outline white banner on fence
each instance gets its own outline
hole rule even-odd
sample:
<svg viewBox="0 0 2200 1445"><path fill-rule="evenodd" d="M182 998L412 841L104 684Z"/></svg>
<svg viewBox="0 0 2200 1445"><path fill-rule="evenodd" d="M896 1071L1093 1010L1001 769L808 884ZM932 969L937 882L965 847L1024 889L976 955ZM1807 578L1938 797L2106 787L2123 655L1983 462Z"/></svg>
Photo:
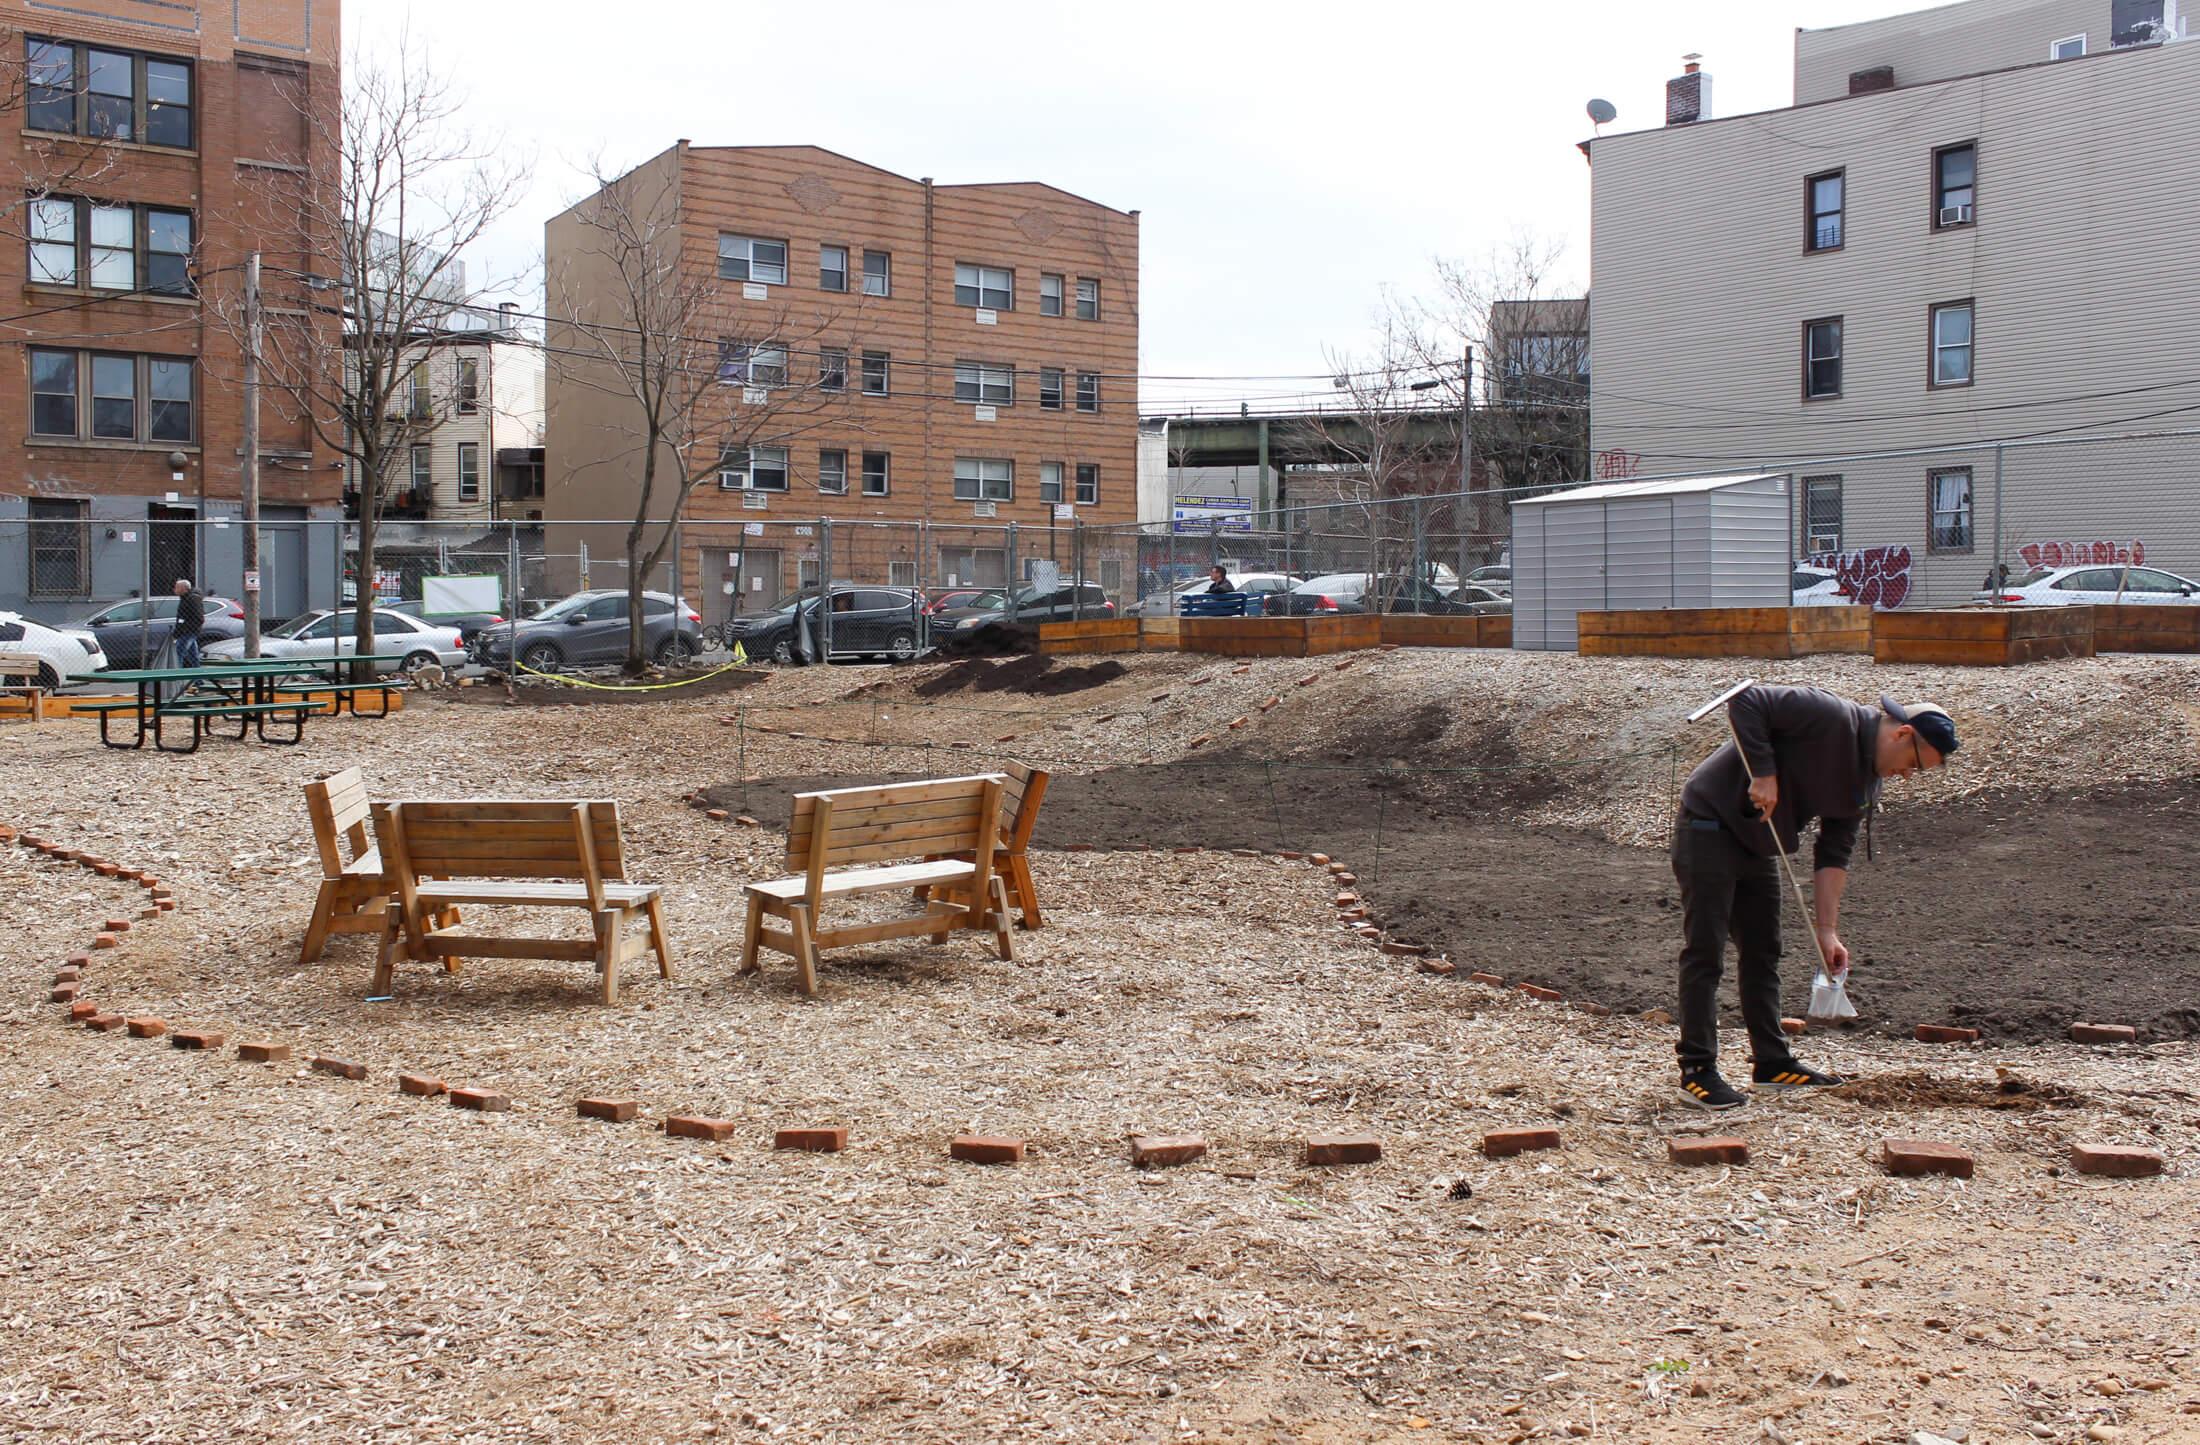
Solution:
<svg viewBox="0 0 2200 1445"><path fill-rule="evenodd" d="M501 615L503 611L501 578L495 575L455 576L429 576L422 579L422 612L429 615L481 612Z"/></svg>

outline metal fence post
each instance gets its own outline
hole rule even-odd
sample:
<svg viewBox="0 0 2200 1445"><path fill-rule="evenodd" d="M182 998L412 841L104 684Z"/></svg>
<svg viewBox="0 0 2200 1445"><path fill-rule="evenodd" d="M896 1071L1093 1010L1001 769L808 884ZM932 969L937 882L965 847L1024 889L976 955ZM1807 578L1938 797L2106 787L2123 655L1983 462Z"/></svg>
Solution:
<svg viewBox="0 0 2200 1445"><path fill-rule="evenodd" d="M1004 584L1010 603L1010 615L1013 616L1013 601L1016 587L1021 579L1018 554L1019 544L1017 524L1013 520L1006 527L1006 575Z"/></svg>
<svg viewBox="0 0 2200 1445"><path fill-rule="evenodd" d="M1072 584L1073 620L1082 620L1082 587L1086 574L1085 551L1085 534L1084 521L1080 518L1073 521L1073 579Z"/></svg>
<svg viewBox="0 0 2200 1445"><path fill-rule="evenodd" d="M1996 445L1994 455L1994 543L1993 552L1994 574L1994 588L1997 597L2000 589L2004 562L2004 502L2003 477L2004 447Z"/></svg>
<svg viewBox="0 0 2200 1445"><path fill-rule="evenodd" d="M832 634L832 523L830 518L820 518L817 524L819 541L819 644L820 661L829 663L833 653Z"/></svg>

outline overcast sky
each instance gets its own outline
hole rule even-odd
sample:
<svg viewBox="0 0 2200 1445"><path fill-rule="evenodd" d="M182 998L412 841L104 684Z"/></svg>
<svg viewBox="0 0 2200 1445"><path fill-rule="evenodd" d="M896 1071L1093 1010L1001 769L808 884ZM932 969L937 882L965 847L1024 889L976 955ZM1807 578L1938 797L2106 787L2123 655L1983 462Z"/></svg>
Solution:
<svg viewBox="0 0 2200 1445"><path fill-rule="evenodd" d="M928 0L838 0L832 4L545 0L423 4L354 0L346 6L347 50L388 51L402 25L467 87L476 121L535 158L535 193L473 264L507 276L539 254L543 221L583 193L579 169L593 154L621 170L688 136L697 144L816 144L907 175L951 183L1036 180L1142 215L1142 394L1146 409L1252 398L1257 408L1315 384L1331 356L1365 349L1384 289L1433 292L1432 257L1476 258L1521 231L1562 241L1576 285L1588 283L1586 101L1600 96L1618 107L1617 131L1661 123L1663 86L1687 51L1702 52L1720 116L1791 102L1793 29L1847 23L1910 8L1891 0L1522 3L1263 0L1121 0L1113 5L950 5Z"/></svg>

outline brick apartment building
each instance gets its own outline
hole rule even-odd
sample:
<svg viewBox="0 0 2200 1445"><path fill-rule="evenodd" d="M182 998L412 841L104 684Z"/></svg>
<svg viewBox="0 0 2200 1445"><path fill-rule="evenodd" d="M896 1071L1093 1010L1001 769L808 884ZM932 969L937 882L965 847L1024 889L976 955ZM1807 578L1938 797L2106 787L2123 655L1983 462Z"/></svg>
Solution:
<svg viewBox="0 0 2200 1445"><path fill-rule="evenodd" d="M283 268L332 252L329 238L312 234L301 191L333 178L332 125L338 82L339 5L328 0L236 0L220 5L103 0L60 6L0 0L0 100L17 113L0 126L0 163L12 176L0 213L13 244L0 247L0 281L12 302L9 364L1 367L0 490L0 606L52 621L134 593L149 579L156 594L187 573L232 596L241 585L241 527L217 525L241 515L240 347L221 319L239 294L244 257L257 247ZM340 517L341 472L301 418L272 403L262 409L263 574L267 615L282 616L331 588L336 529L301 524ZM269 307L303 307L295 284L269 278Z"/></svg>
<svg viewBox="0 0 2200 1445"><path fill-rule="evenodd" d="M1137 512L1138 213L1113 210L1041 183L946 185L911 179L814 147L694 147L683 140L616 184L645 184L677 210L686 268L717 283L729 328L753 337L780 326L782 341L742 346L724 390L726 408L742 406L765 386L805 392L800 421L727 452L715 477L693 491L682 524L680 586L710 620L763 606L818 577L817 519L831 518L833 579L922 586L998 584L1029 559L1052 555L1069 575L1074 524L1131 524ZM547 224L551 327L548 351L545 513L551 554L574 550L572 521L632 516L638 473L627 412L577 374L587 364L560 342L561 278L583 276L584 203ZM1087 567L1110 591L1136 587L1122 556ZM620 555L619 528L586 529L595 555Z"/></svg>

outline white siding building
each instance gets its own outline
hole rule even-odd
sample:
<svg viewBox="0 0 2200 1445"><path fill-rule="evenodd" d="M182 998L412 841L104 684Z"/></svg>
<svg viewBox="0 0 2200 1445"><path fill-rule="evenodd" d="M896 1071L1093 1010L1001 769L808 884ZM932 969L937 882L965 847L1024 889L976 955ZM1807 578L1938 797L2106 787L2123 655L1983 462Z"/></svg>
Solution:
<svg viewBox="0 0 2200 1445"><path fill-rule="evenodd" d="M2146 560L2191 575L2200 562L2200 437L2162 435L2200 426L2200 288L2200 44L2183 43L2195 0L1974 0L1916 14L1796 35L1796 106L1592 140L1592 449L1599 478L1792 469L1797 552L1834 552L1847 567L1902 577L1874 595L1895 604L1965 600L1998 557L2019 572L2043 545L2145 548ZM2144 432L2147 442L2083 440Z"/></svg>

